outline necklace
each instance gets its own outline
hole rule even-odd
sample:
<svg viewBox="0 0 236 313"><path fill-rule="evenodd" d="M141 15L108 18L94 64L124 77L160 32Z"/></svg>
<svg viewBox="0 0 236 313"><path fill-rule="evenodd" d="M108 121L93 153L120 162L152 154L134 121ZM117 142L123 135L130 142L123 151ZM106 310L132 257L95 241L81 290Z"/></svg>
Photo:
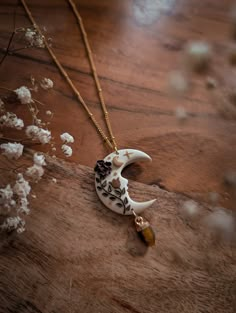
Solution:
<svg viewBox="0 0 236 313"><path fill-rule="evenodd" d="M92 113L78 90L57 58L35 21L25 1L26 0L20 0L26 12L34 27L43 40L46 48L56 64L58 68L74 92L78 100L83 106L95 128L105 143L112 152L102 160L98 160L94 169L95 171L95 185L97 194L102 203L111 210L119 214L126 215L134 215L136 230L147 245L151 246L155 244L155 235L148 221L143 218L139 214L152 205L157 200L155 199L145 202L136 202L131 199L128 192L128 180L121 176L122 171L127 165L139 160L152 160L145 152L133 149L118 149L112 129L108 111L105 103L101 86L98 76L91 49L82 19L73 1L74 0L67 0L73 10L79 26L91 69L97 91L98 96L103 113L108 135L106 133L101 127Z"/></svg>

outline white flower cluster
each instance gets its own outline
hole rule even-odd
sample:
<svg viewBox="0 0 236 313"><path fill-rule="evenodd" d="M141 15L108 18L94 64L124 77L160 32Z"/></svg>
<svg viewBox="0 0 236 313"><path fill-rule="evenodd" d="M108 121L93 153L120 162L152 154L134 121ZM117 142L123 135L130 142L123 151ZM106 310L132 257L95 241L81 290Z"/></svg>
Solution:
<svg viewBox="0 0 236 313"><path fill-rule="evenodd" d="M43 37L34 29L27 28L25 34L25 39L29 42L31 46L34 46L39 48L43 48L45 47Z"/></svg>
<svg viewBox="0 0 236 313"><path fill-rule="evenodd" d="M22 174L19 174L18 173L16 182L13 188L14 193L16 194L18 198L17 203L17 212L20 213L29 214L30 209L28 207L29 202L28 201L27 197L29 194L31 190L31 186L29 185L28 181L25 180Z"/></svg>
<svg viewBox="0 0 236 313"><path fill-rule="evenodd" d="M21 198L26 198L30 192L31 190L31 188L28 182L29 181L26 181L21 173L20 172L17 176L17 179L15 184L13 188L14 193Z"/></svg>
<svg viewBox="0 0 236 313"><path fill-rule="evenodd" d="M45 156L41 154L35 153L33 158L34 164L34 165L28 168L26 172L26 175L32 179L37 182L38 181L41 179L44 173L44 168L42 167L46 165L45 158Z"/></svg>
<svg viewBox="0 0 236 313"><path fill-rule="evenodd" d="M47 78L43 78L40 83L40 86L45 90L47 90L53 88L53 81L51 79Z"/></svg>
<svg viewBox="0 0 236 313"><path fill-rule="evenodd" d="M16 114L10 112L6 112L6 114L2 115L0 118L0 126L4 127L2 126L18 129L16 130L20 130L24 127L24 123L23 120L17 117Z"/></svg>
<svg viewBox="0 0 236 313"><path fill-rule="evenodd" d="M18 98L22 104L28 104L32 102L33 102L30 90L27 87L23 86L13 91L16 93L16 94Z"/></svg>
<svg viewBox="0 0 236 313"><path fill-rule="evenodd" d="M214 207L212 212L208 214L203 218L201 218L201 209L198 204L198 203L193 200L186 200L180 209L180 213L182 217L186 219L186 221L193 221L200 218L200 221L206 226L208 231L215 235L217 239L223 239L229 241L235 240L236 230L236 222L234 214L231 211L224 208ZM215 198L216 194L215 192L214 199L214 201L219 200Z"/></svg>
<svg viewBox="0 0 236 313"><path fill-rule="evenodd" d="M181 212L182 216L186 218L187 219L193 219L198 215L200 210L197 203L193 200L188 200L184 202L182 208L181 207Z"/></svg>
<svg viewBox="0 0 236 313"><path fill-rule="evenodd" d="M11 209L11 208L15 207L16 203L14 199L13 198L13 191L9 183L5 188L0 189L0 212L1 214L8 213Z"/></svg>
<svg viewBox="0 0 236 313"><path fill-rule="evenodd" d="M66 132L60 135L61 140L65 143L74 143L74 139L73 136L72 136L68 133Z"/></svg>
<svg viewBox="0 0 236 313"><path fill-rule="evenodd" d="M10 217L6 218L4 222L1 226L1 229L4 230L10 231L15 230L17 230L18 233L21 233L25 231L25 221L19 216L15 216L17 217Z"/></svg>
<svg viewBox="0 0 236 313"><path fill-rule="evenodd" d="M6 218L4 222L0 227L1 229L9 231L16 229L19 234L24 231L25 221L19 216L22 214L29 214L30 210L28 206L29 204L28 197L31 191L31 187L28 181L24 178L23 174L19 173L13 188L9 184L4 188L0 189L0 214L8 214L14 208L18 216L14 217L10 217ZM25 174L32 179L37 182L43 176L44 172L43 166L46 166L45 157L43 154L35 153L33 157L34 165L27 169Z"/></svg>
<svg viewBox="0 0 236 313"><path fill-rule="evenodd" d="M41 128L35 125L29 125L31 126L27 126L26 131L26 135L30 138L35 140L39 140L41 142L39 143L45 144L50 142L51 138L51 131Z"/></svg>
<svg viewBox="0 0 236 313"><path fill-rule="evenodd" d="M10 143L5 143L0 145L0 149L4 150L3 151L2 154L6 156L9 159L17 159L22 155L24 146L22 144L18 143L12 143L8 142Z"/></svg>
<svg viewBox="0 0 236 313"><path fill-rule="evenodd" d="M34 164L38 165L39 166L46 166L45 157L43 154L35 153L33 158L34 162Z"/></svg>
<svg viewBox="0 0 236 313"><path fill-rule="evenodd" d="M29 183L25 180L22 174L18 174L17 179L13 188L9 184L4 188L0 189L0 213L2 214L9 213L13 209L15 209L18 215L14 217L10 217L6 218L0 228L4 230L10 231L15 229L20 233L24 231L25 221L18 214L28 214L30 210L28 207L29 201L28 203L27 197L31 190Z"/></svg>
<svg viewBox="0 0 236 313"><path fill-rule="evenodd" d="M63 152L66 157L71 157L73 152L72 148L69 146L65 144L64 143L61 147L61 148Z"/></svg>
<svg viewBox="0 0 236 313"><path fill-rule="evenodd" d="M235 236L235 232L236 228L235 221L232 215L232 214L223 208L216 208L216 210L208 215L205 219L205 222L211 231L216 232L224 238L227 239L231 239Z"/></svg>
<svg viewBox="0 0 236 313"><path fill-rule="evenodd" d="M65 143L61 146L61 148L63 152L66 157L71 157L73 152L72 148L68 145L66 144L69 143L74 143L74 137L70 135L70 134L66 132L66 133L61 134L60 136L61 140Z"/></svg>
<svg viewBox="0 0 236 313"><path fill-rule="evenodd" d="M22 218L22 215L30 213L28 197L31 191L31 187L28 181L37 182L41 179L44 174L44 166L46 166L45 157L42 153L35 153L33 157L33 165L27 168L24 174L27 179L21 173L17 175L17 179L13 185L7 184L4 188L0 188L0 215L7 215L2 225L0 225L0 229L9 231L16 230L19 234L25 230L25 222ZM34 102L30 91L26 86L22 86L14 91L19 100L22 104L27 104L34 119L35 125L30 125L26 127L25 132L27 137L33 140L37 140L42 144L46 144L50 143L53 151L57 150L56 149L52 140L51 132L47 129L42 128L47 123L41 123L41 120L37 118L38 109L28 104ZM22 119L18 118L16 114L6 111L4 104L0 98L0 107L1 111L0 122L0 126L13 128L19 130L24 129L24 123ZM13 142L0 144L0 152L10 160L16 160L22 156L24 147L21 143ZM70 157L72 154L72 148L67 144L71 144L74 142L74 138L68 133L63 133L60 137L63 142L62 146L62 150L66 157ZM48 89L53 87L53 81L48 78L44 78L41 82L41 88ZM28 30L26 34L29 41L34 40L36 32ZM46 113L49 116L53 116L52 112L48 110ZM57 183L56 178L52 178L52 182ZM36 197L34 194L32 197Z"/></svg>
<svg viewBox="0 0 236 313"><path fill-rule="evenodd" d="M28 214L30 211L28 198L31 191L31 187L28 181L24 178L23 174L18 174L15 182L12 186L8 184L0 189L0 215L7 215L2 225L0 225L0 229L9 231L16 230L20 233L25 230L25 222L22 218L22 214ZM30 90L26 86L22 86L14 91L22 105L23 104L27 104L36 124L28 126L25 131L28 138L37 140L42 144L50 143L51 139L51 132L47 129L42 128L45 123L41 123L41 120L37 119L37 114L38 110L30 105L33 101ZM24 123L22 119L18 118L16 114L6 111L3 101L0 98L0 127L8 127L20 130L24 128ZM44 155L36 152L33 157L33 165L27 168L24 174L33 181L36 182L41 179L44 173L44 167L46 164ZM24 147L21 143L13 142L8 142L6 143L0 144L0 153L11 160L16 160L22 156ZM53 82L49 79L44 79L42 82L45 88L43 89L48 89L53 87ZM36 32L28 30L27 35L29 40L35 40Z"/></svg>
<svg viewBox="0 0 236 313"><path fill-rule="evenodd" d="M207 42L199 41L193 41L188 43L185 49L186 60L187 64L191 70L195 70L197 71L205 69L208 65L211 59L212 55L212 51L211 47Z"/></svg>

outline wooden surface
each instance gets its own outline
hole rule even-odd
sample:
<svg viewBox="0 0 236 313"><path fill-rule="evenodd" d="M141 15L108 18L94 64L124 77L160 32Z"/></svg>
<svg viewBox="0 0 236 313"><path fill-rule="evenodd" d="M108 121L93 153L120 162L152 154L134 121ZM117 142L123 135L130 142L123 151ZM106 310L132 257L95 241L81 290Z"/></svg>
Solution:
<svg viewBox="0 0 236 313"><path fill-rule="evenodd" d="M31 201L32 212L27 219L27 230L23 235L10 234L0 240L0 312L35 313L55 313L59 312L70 313L130 313L187 313L192 312L231 313L235 312L236 306L235 294L236 290L235 278L236 272L235 249L226 242L214 242L213 238L203 226L202 221L211 209L202 205L200 219L187 223L180 214L185 197L150 186L130 182L130 189L137 200L157 198L156 204L144 214L149 219L157 235L157 243L155 247L147 249L137 236L133 223L133 218L118 215L108 210L98 201L94 188L94 175L91 169L81 166L48 160L46 177L33 188L37 198ZM57 177L58 184L52 182L51 177Z"/></svg>
<svg viewBox="0 0 236 313"><path fill-rule="evenodd" d="M213 71L228 77L226 56L228 43L232 43L230 36L229 12L233 2L228 0L220 1L210 0L206 2L194 0L189 1L131 0L127 1L93 0L82 0L76 2L83 18L94 55L116 137L120 148L130 147L140 149L151 155L153 159L153 164L133 166L125 171L127 177L152 185L161 183L163 188L206 199L209 191L219 192L221 196L221 204L233 208L228 191L223 185L224 172L236 170L235 131L235 121L223 119L215 107L219 98L205 89L205 78L196 77L190 91L182 98L173 97L168 91L167 80L169 72L181 67L181 52L188 40L203 39L212 44L214 49ZM40 91L33 96L48 105L41 107L41 117L45 120L45 112L48 108L55 114L50 126L58 144L58 155L61 156L59 135L66 130L75 136L74 153L71 160L81 164L93 167L96 160L104 157L108 153L85 113L44 49L26 49L7 57L0 69L1 84L13 89L22 85L30 85L29 78L32 74L37 79L48 77L54 81L55 87L51 92ZM97 117L101 117L96 93L76 21L66 1L59 0L49 1L36 0L27 1L39 25L46 30L45 34L47 38L52 38L52 47ZM0 44L2 53L7 44L13 27L13 16L17 1L1 1L0 10ZM177 120L174 111L180 105L185 107L191 116L183 127ZM30 26L29 21L20 5L16 11L16 27ZM18 114L30 118L21 105L16 110ZM23 47L20 40L14 43L15 48Z"/></svg>
<svg viewBox="0 0 236 313"><path fill-rule="evenodd" d="M226 120L220 115L216 105L224 95L219 88L218 93L209 93L205 87L205 77L195 77L190 90L183 98L172 97L167 87L168 72L180 68L182 51L187 40L204 39L212 43L214 49L213 68L210 73L218 78L224 76L235 82L235 74L225 66L228 44L232 43L228 13L233 2L229 0L216 1L183 0L179 1L143 0L78 0L79 9L84 20L108 106L114 130L120 148L136 148L144 151L152 156L153 163L133 165L126 169L125 176L139 182L130 184L131 195L137 200L144 201L157 196L158 202L144 214L151 222L157 234L157 244L155 248L147 250L137 239L132 219L118 216L104 208L99 202L95 193L91 168L97 160L103 158L107 152L88 119L46 51L42 49L27 49L8 56L0 67L0 84L12 89L25 85L30 86L30 75L38 80L47 76L54 81L55 88L48 92L40 90L32 95L47 105L40 107L40 116L47 121L46 109L55 113L50 127L57 143L58 154L61 158L59 135L66 130L75 137L73 160L76 164L50 161L46 176L34 189L37 199L31 199L32 213L27 219L27 230L21 237L12 234L0 239L0 313L55 313L60 312L107 313L158 313L198 312L231 313L236 311L235 260L235 248L220 242L216 244L203 227L201 220L212 209L202 204L200 220L189 224L181 218L179 211L185 198L183 194L203 200L208 199L208 191L220 192L220 205L236 209L229 190L223 183L225 172L236 170L235 120ZM51 39L54 50L98 118L102 120L94 87L76 21L66 2L62 0L27 0L32 12L40 26L46 28L46 36ZM13 28L13 18L17 0L2 0L0 4L0 52L4 53ZM29 27L30 23L20 5L16 11L16 27ZM191 116L182 126L176 118L175 111L180 105L185 107ZM30 117L24 106L12 105L11 109L30 123ZM7 177L0 172L0 186L6 183ZM15 49L22 47L22 41L14 42ZM57 184L52 184L51 177L59 179ZM1 167L6 166L1 157Z"/></svg>

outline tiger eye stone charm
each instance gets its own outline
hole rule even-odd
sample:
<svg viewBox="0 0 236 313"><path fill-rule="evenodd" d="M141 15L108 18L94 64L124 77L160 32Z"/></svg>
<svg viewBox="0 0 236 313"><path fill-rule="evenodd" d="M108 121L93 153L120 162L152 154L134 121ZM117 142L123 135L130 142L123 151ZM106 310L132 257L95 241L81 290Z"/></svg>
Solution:
<svg viewBox="0 0 236 313"><path fill-rule="evenodd" d="M149 246L154 246L155 244L155 234L153 230L148 221L144 221L144 219L140 216L136 216L135 219L135 223L136 229L139 235L144 242Z"/></svg>

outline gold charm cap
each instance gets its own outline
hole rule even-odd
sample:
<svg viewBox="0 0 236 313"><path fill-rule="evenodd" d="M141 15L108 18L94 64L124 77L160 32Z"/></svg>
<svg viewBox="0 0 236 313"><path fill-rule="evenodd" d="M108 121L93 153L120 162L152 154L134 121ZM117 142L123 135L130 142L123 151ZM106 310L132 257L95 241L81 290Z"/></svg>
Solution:
<svg viewBox="0 0 236 313"><path fill-rule="evenodd" d="M143 217L136 215L134 211L133 212L133 213L135 217L135 226L138 233L142 240L149 246L154 246L155 244L155 234L149 222L143 219Z"/></svg>

